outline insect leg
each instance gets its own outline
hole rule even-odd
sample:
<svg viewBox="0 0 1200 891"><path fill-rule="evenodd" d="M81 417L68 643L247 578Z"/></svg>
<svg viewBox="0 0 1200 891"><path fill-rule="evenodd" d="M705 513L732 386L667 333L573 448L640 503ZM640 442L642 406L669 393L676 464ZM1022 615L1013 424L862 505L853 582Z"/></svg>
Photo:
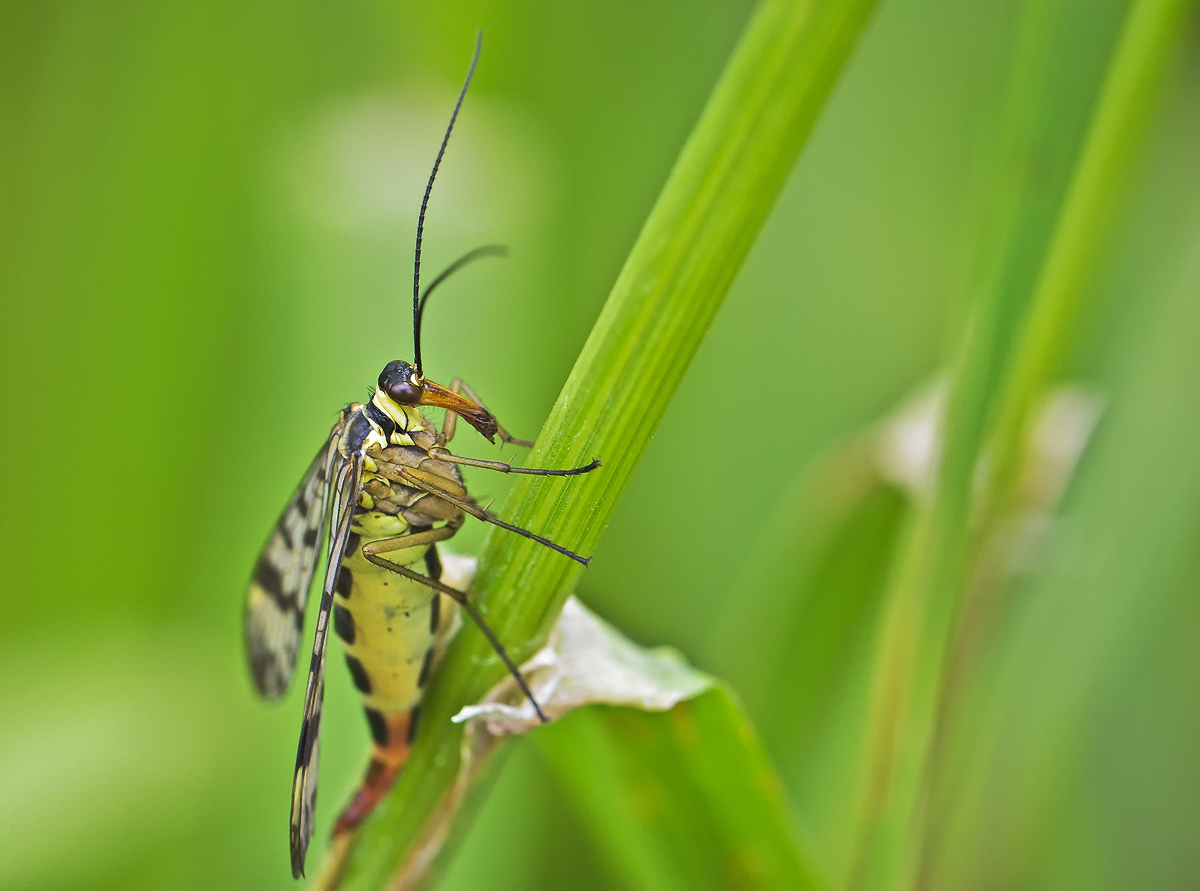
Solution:
<svg viewBox="0 0 1200 891"><path fill-rule="evenodd" d="M540 721L544 724L548 721L520 672L499 640L466 594L439 581L387 560L378 554L382 551L400 550L411 545L410 540L424 532L365 544L362 549L363 556L373 564L422 584L455 600L478 627L507 668L534 709Z"/></svg>
<svg viewBox="0 0 1200 891"><path fill-rule="evenodd" d="M447 540L453 537L461 527L463 521L461 515L441 527L402 535L394 538L377 540L363 546L364 555L387 553L408 548L419 547ZM391 568L391 562L383 568Z"/></svg>
<svg viewBox="0 0 1200 891"><path fill-rule="evenodd" d="M461 378L455 377L448 388L457 395L465 395L477 404L487 409L472 388ZM447 412L444 419L440 441L443 445L450 442L455 434L457 417L453 412ZM504 427L497 424L497 434L503 442L528 448L533 447L533 442L516 438L509 434Z"/></svg>
<svg viewBox="0 0 1200 891"><path fill-rule="evenodd" d="M474 466L506 473L548 476L570 476L589 472L601 466L601 462L597 458L587 465L568 469L519 468L505 462L476 459L453 455L441 446L435 446L428 450L429 457L453 463Z"/></svg>
<svg viewBox="0 0 1200 891"><path fill-rule="evenodd" d="M406 468L400 467L398 473L406 484L426 492L454 506L476 518L513 532L537 542L568 557L585 566L589 564L591 558L582 556L544 537L525 529L503 521L471 501L467 501L429 483Z"/></svg>

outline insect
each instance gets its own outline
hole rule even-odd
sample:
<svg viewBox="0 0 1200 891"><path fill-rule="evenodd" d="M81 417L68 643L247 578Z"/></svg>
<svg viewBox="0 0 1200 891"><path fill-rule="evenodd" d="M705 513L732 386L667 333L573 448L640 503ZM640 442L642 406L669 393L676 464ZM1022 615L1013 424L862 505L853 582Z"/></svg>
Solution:
<svg viewBox="0 0 1200 891"><path fill-rule="evenodd" d="M481 36L429 177L418 217L413 282L414 363L398 360L386 363L368 402L346 407L278 520L256 562L245 606L245 644L254 685L264 698L277 699L285 692L295 671L306 599L316 568L321 542L326 541L327 563L318 612L293 781L290 823L291 864L294 877L303 876L307 848L313 833L326 648L330 627L343 643L346 664L363 700L373 743L371 761L360 787L334 824L334 834L352 831L387 793L407 758L417 726L423 689L454 626L456 608L461 608L480 628L541 717L546 720L511 658L465 594L443 583L437 544L453 537L469 515L531 539L585 565L589 559L528 530L508 524L477 503L465 488L459 464L511 473L566 476L594 471L600 462L563 470L518 468L502 462L459 457L447 450L460 417L488 440L532 446L511 436L465 383L457 378L446 388L423 376L420 329L427 299L448 276L476 258L500 252L494 245L474 250L455 262L420 291L420 257L425 214L435 178L479 58ZM421 412L426 405L446 410L440 431Z"/></svg>

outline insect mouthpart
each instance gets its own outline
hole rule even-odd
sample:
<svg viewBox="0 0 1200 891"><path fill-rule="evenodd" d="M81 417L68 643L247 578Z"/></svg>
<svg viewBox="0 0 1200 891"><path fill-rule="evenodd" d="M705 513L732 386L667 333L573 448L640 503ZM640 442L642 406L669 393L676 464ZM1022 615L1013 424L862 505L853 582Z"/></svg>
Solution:
<svg viewBox="0 0 1200 891"><path fill-rule="evenodd" d="M500 428L496 419L483 405L456 392L457 387L448 389L428 379L421 381L423 390L417 405L440 407L457 415L465 420L490 442L494 442L494 438Z"/></svg>

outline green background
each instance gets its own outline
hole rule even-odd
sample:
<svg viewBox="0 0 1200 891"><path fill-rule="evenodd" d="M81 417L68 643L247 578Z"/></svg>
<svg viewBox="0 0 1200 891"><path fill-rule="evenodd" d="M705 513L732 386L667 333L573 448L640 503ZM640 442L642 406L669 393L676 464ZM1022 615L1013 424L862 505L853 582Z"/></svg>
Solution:
<svg viewBox="0 0 1200 891"><path fill-rule="evenodd" d="M597 4L6 4L0 14L0 355L3 431L0 587L0 888L290 888L285 826L300 693L269 709L255 701L243 669L240 621L245 578L270 525L341 405L362 398L385 361L412 353L407 301L416 206L478 26L485 30L484 55L434 194L426 238L427 277L464 250L494 240L510 245L511 260L482 262L446 287L428 313L425 353L432 378L466 377L515 434L536 434L747 15L750 3ZM700 666L733 678L786 782L801 838L828 875L840 875L845 837L804 746L830 749L865 696L865 679L846 666L839 708L809 708L831 730L798 735L783 719L797 692L754 670L753 628L789 619L784 596L747 586L807 469L935 374L960 334L963 274L984 209L978 205L1018 4L892 0L882 3L584 577L580 597L640 642L674 644ZM1020 753L965 788L947 823L946 888L1006 862L1004 886L1189 887L1200 881L1194 838L1200 829L1198 587L1200 381L1200 55L1194 26L1166 86L1094 274L1066 374L1105 395L1109 411L1067 504L1064 528L1109 562L1082 574L1054 565L1031 588L1036 604L1010 634L1017 690L967 714L963 739ZM518 745L442 884L448 888L617 887L535 743ZM325 826L360 771L368 735L347 677L330 671L319 826ZM1063 40L1063 70L1085 76L1100 63L1086 40ZM467 475L477 496L502 495L505 483L479 471ZM1010 770L1029 787L992 815ZM466 430L456 447L479 458L496 452ZM1082 17L1109 42L1117 18ZM471 528L454 545L473 551L483 532Z"/></svg>

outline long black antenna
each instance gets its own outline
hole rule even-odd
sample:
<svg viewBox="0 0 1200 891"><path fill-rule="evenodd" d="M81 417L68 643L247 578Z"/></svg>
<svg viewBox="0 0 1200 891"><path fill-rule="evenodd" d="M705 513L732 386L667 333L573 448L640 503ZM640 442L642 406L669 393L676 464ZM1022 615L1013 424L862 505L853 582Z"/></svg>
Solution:
<svg viewBox="0 0 1200 891"><path fill-rule="evenodd" d="M422 377L422 363L419 320L420 316L420 265L423 228L426 211L433 185L458 114L475 71L482 45L482 30L478 30L475 50L467 76L460 93L437 155L426 187L419 214L416 236L413 291L414 345L414 365L418 377Z"/></svg>
<svg viewBox="0 0 1200 891"><path fill-rule="evenodd" d="M489 256L502 257L507 257L508 251L506 245L490 244L473 249L455 261L426 286L420 297L414 322L414 337L419 344L423 321L423 316L427 300L434 290L455 272L477 259Z"/></svg>

